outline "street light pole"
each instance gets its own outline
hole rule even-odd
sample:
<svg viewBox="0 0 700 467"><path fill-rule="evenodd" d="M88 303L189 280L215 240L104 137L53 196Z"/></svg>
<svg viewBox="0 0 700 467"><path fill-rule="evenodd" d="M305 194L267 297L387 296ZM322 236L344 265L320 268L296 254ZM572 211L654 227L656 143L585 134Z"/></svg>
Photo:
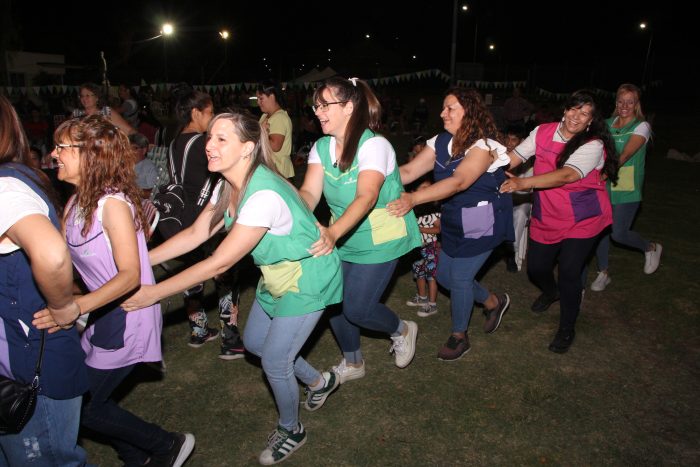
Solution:
<svg viewBox="0 0 700 467"><path fill-rule="evenodd" d="M653 31L650 35L647 52L646 56L645 61L642 78L642 87L643 87L648 77L647 76L647 72L650 56L650 52L652 47L653 33ZM649 76L649 81L651 81L650 77Z"/></svg>
<svg viewBox="0 0 700 467"><path fill-rule="evenodd" d="M456 58L456 52L457 30L457 22L458 2L457 0L453 0L453 13L452 36L451 52L450 71L450 83L455 85L456 78L455 74Z"/></svg>

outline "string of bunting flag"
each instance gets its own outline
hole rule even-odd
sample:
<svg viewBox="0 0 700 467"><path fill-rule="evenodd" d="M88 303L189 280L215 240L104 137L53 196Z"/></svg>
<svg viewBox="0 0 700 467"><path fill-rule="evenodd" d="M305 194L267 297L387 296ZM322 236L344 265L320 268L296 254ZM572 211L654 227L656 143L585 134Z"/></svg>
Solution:
<svg viewBox="0 0 700 467"><path fill-rule="evenodd" d="M367 79L367 82L374 86L383 86L402 83L424 79L439 79L445 82L450 82L450 75L445 73L438 69L429 69L414 72ZM42 86L10 86L0 87L1 92L8 96L33 94L38 96L45 95L76 95L79 91L79 85L44 85ZM508 89L516 87L526 88L527 82L522 80L502 81L467 80L457 80L456 85L487 90ZM256 89L258 83L252 82L237 82L222 84L193 84L194 88L208 93L219 92L251 91ZM305 81L301 82L293 81L281 82L282 88L297 89L311 89L317 85L317 81ZM533 91L541 96L549 99L564 100L570 93L558 93L536 87ZM157 83L147 84L143 82L139 88L149 87L155 92L169 90L177 83ZM614 96L615 92L599 89L592 90L600 95ZM650 87L661 87L661 80L650 82ZM116 86L112 86L112 92L116 95Z"/></svg>

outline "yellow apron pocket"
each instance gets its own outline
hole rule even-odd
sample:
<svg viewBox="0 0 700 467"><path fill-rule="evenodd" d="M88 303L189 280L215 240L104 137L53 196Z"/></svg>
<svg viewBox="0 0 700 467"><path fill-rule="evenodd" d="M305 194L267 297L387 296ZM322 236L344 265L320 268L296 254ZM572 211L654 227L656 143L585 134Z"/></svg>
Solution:
<svg viewBox="0 0 700 467"><path fill-rule="evenodd" d="M385 208L377 208L370 212L368 219L371 227L372 239L374 245L378 245L407 236L407 230L404 217L396 217L388 214Z"/></svg>
<svg viewBox="0 0 700 467"><path fill-rule="evenodd" d="M287 261L271 265L260 266L263 277L263 284L266 290L276 299L288 292L299 292L298 282L302 275L302 267L299 261Z"/></svg>
<svg viewBox="0 0 700 467"><path fill-rule="evenodd" d="M618 176L618 180L617 184L611 184L611 191L634 191L635 187L634 178L634 166L624 166L619 169Z"/></svg>

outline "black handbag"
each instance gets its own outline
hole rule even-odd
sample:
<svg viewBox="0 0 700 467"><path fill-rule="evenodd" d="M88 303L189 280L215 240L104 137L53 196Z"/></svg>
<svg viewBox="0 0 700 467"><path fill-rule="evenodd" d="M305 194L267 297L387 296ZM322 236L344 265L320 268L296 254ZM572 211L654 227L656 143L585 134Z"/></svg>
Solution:
<svg viewBox="0 0 700 467"><path fill-rule="evenodd" d="M36 364L34 377L30 384L22 383L0 375L0 435L19 433L33 416L36 406L42 360L44 351L45 337L45 331L41 330L41 336L40 353Z"/></svg>

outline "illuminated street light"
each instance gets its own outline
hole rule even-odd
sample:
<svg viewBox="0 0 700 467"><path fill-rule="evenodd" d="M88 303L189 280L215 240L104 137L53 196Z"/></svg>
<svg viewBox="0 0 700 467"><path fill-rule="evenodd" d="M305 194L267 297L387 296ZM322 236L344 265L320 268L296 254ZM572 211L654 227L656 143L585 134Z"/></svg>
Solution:
<svg viewBox="0 0 700 467"><path fill-rule="evenodd" d="M227 40L230 36L229 32L227 30L223 30L219 32L220 37L225 40Z"/></svg>
<svg viewBox="0 0 700 467"><path fill-rule="evenodd" d="M168 23L164 23L160 32L162 34L166 36L172 35L174 32L174 28L172 24Z"/></svg>
<svg viewBox="0 0 700 467"><path fill-rule="evenodd" d="M456 59L457 37L457 27L458 5L458 1L454 0L453 5L453 19L452 38L451 53L450 70L451 82L454 83L456 79L455 73ZM475 22L474 50L473 62L476 62L476 39L477 25ZM466 4L461 4L461 10L466 13L469 9L469 6Z"/></svg>

